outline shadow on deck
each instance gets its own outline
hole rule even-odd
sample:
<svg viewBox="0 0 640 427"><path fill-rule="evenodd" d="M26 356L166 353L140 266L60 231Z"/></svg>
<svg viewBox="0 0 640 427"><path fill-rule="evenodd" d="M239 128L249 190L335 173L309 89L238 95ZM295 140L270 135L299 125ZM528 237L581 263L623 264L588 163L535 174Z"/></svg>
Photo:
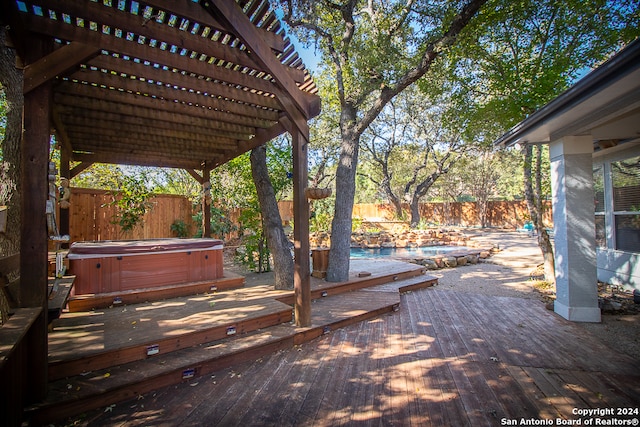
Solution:
<svg viewBox="0 0 640 427"><path fill-rule="evenodd" d="M336 329L400 309L400 292L433 286L438 279L426 275L423 267L402 262L355 260L352 264L350 280L340 283L329 283L312 277L312 326L299 329L292 324L293 291L274 290L272 286L261 285L219 291L209 285L205 293L145 303L119 304L107 308L65 313L53 323L49 338L49 395L44 403L29 408L26 415L31 425L40 425L138 396L155 389L200 377L206 374L304 343Z"/></svg>

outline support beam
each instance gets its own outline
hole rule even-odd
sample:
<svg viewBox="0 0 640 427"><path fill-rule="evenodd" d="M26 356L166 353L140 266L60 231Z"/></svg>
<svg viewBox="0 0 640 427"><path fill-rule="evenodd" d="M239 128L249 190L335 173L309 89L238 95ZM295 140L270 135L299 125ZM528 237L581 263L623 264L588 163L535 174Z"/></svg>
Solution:
<svg viewBox="0 0 640 427"><path fill-rule="evenodd" d="M202 184L204 180L203 179L203 178L196 170L192 169L185 169L186 172L190 175L200 184Z"/></svg>
<svg viewBox="0 0 640 427"><path fill-rule="evenodd" d="M210 190L211 186L210 181L210 171L209 166L205 164L203 171L202 183L203 189L202 205L203 215L202 214L203 220L202 228L203 232L203 237L207 238L211 236L211 207L210 209L211 198L206 196L209 195L210 197Z"/></svg>
<svg viewBox="0 0 640 427"><path fill-rule="evenodd" d="M24 93L26 94L40 85L50 81L63 74L73 69L80 64L100 53L100 49L77 42L73 42L60 48L35 62L25 67L24 74Z"/></svg>
<svg viewBox="0 0 640 427"><path fill-rule="evenodd" d="M70 181L71 177L70 164L70 155L71 157L70 147L66 144L62 144L60 151L60 177L68 179ZM70 225L69 208L61 208L59 210L59 231L60 235L70 235ZM68 243L64 243L61 247L68 247ZM73 204L73 199L69 201Z"/></svg>
<svg viewBox="0 0 640 427"><path fill-rule="evenodd" d="M47 264L48 238L46 216L46 201L48 197L48 174L50 131L50 101L52 97L51 83L46 83L25 94L24 101L23 137L21 151L22 213L20 255L20 271L19 304L23 307L42 307L43 318L34 325L32 345L26 367L31 376L31 398L35 400L44 399L47 391L47 357L48 351L46 322L47 304ZM28 43L31 48L29 57L25 58L27 63L32 63L47 53L50 44L47 40L31 39Z"/></svg>
<svg viewBox="0 0 640 427"><path fill-rule="evenodd" d="M309 204L305 194L308 178L308 151L307 153L309 134L303 135L294 128L292 133L293 147L293 173L294 187L293 191L294 211L294 250L295 264L294 268L295 322L297 327L307 327L311 325L310 265L309 222Z"/></svg>
<svg viewBox="0 0 640 427"><path fill-rule="evenodd" d="M297 122L296 117L300 115L304 116L305 120L311 118L309 100L297 86L295 82L286 71L286 66L280 63L269 47L261 37L257 29L234 0L220 0L215 2L205 3L205 7L209 8L214 15L218 19L241 38L252 54L254 60L270 73L284 92L284 97L278 99L288 98L292 99L292 105L283 105L290 116Z"/></svg>
<svg viewBox="0 0 640 427"><path fill-rule="evenodd" d="M94 164L94 162L84 161L82 161L82 162L71 169L69 173L69 179L71 179L90 167Z"/></svg>
<svg viewBox="0 0 640 427"><path fill-rule="evenodd" d="M556 298L554 311L568 320L584 322L601 322L601 314L598 304L596 265L594 201L592 162L593 141L591 135L578 137L572 136L553 142L550 146L551 172L553 199L553 211L555 238Z"/></svg>

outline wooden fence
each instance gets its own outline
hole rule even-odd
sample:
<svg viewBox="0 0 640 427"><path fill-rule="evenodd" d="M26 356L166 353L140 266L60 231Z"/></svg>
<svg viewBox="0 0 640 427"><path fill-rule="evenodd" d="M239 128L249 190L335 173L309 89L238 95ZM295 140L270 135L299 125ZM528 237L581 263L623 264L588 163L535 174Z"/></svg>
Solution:
<svg viewBox="0 0 640 427"><path fill-rule="evenodd" d="M476 202L429 202L420 205L420 214L423 221L430 224L468 227L475 227L481 224L478 206ZM528 208L525 201L489 201L487 208L487 216L485 226L490 227L513 229L521 228L529 218ZM374 222L378 219L384 221L392 221L395 217L395 211L391 205L385 204L359 204L354 206L353 216L369 221ZM547 202L544 220L546 224L552 224L551 204ZM405 212L408 212L408 206L405 206Z"/></svg>
<svg viewBox="0 0 640 427"><path fill-rule="evenodd" d="M132 231L124 232L120 226L114 223L116 208L109 204L114 200L111 192L100 190L73 188L71 203L69 210L70 223L69 228L71 241L142 239L172 237L171 226L174 221L182 220L189 226L189 236L195 233L196 227L192 219L193 209L190 201L185 197L174 195L156 195L150 198L151 209L144 215L142 225L135 227Z"/></svg>
<svg viewBox="0 0 640 427"><path fill-rule="evenodd" d="M110 192L99 190L74 188L70 210L70 241L140 239L174 237L170 227L175 220L182 220L188 227L190 236L194 235L198 227L193 220L194 209L190 201L184 197L173 195L156 195L151 198L152 209L144 216L142 225L129 232L123 232L119 225L114 224L115 207L108 204L114 199ZM421 205L421 217L425 222L443 226L447 225L468 227L479 226L480 222L476 203L466 202L464 203L426 203ZM514 229L521 228L528 219L527 203L519 201L488 202L487 226L492 227ZM382 204L358 204L354 206L353 216L369 222L394 222L394 211L390 205ZM283 222L288 223L293 217L293 204L290 200L278 203ZM551 211L550 207L546 210L545 223L552 224ZM231 212L229 218L233 220L238 218L238 212Z"/></svg>

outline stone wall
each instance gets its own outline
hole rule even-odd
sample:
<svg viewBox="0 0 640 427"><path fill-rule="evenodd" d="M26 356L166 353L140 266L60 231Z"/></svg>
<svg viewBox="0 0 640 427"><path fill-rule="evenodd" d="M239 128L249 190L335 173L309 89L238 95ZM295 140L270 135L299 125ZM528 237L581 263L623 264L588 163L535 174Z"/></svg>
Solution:
<svg viewBox="0 0 640 427"><path fill-rule="evenodd" d="M393 256L392 258L421 265L430 270L476 264L482 260L490 257L497 248L478 247L476 242L471 240L460 231L443 229L428 229L426 230L408 230L396 232L383 231L377 232L362 232L352 233L351 240L351 247L372 249L383 248L412 248L447 245L461 247L460 251L454 251L443 255L425 256ZM330 235L326 233L311 233L310 238L311 248L328 248L330 244Z"/></svg>
<svg viewBox="0 0 640 427"><path fill-rule="evenodd" d="M455 230L438 229L416 230L409 229L402 231L357 232L351 234L351 247L364 248L404 248L449 245L466 246L472 244L468 238L462 232ZM317 247L321 248L330 246L330 234L325 232L310 233L310 243L312 248Z"/></svg>

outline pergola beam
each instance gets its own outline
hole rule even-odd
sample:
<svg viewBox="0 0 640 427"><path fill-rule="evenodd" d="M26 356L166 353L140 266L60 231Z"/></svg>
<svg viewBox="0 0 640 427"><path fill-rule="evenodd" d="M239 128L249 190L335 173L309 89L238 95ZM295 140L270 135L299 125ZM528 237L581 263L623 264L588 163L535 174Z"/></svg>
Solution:
<svg viewBox="0 0 640 427"><path fill-rule="evenodd" d="M35 401L46 397L48 372L47 356L48 352L47 331L48 244L47 235L46 201L48 197L48 176L51 111L50 105L52 89L52 83L48 82L39 86L25 95L24 100L23 138L21 146L21 186L22 190L21 211L29 215L21 220L20 239L20 285L18 289L18 302L21 307L42 307L42 313L38 322L33 326L32 335L33 342L29 343L29 356L26 362L26 370L29 376L30 400ZM28 41L29 51L24 59L27 64L34 63L49 53L50 41L31 37Z"/></svg>
<svg viewBox="0 0 640 427"><path fill-rule="evenodd" d="M50 53L34 63L27 65L24 70L24 83L23 90L25 94L37 87L61 75L65 75L68 71L73 69L82 63L101 52L96 47L90 46L77 42L73 42Z"/></svg>
<svg viewBox="0 0 640 427"><path fill-rule="evenodd" d="M201 167L201 161L191 160L172 159L166 156L162 157L143 155L135 155L119 153L102 153L98 154L90 153L79 153L73 152L71 158L72 161L92 163L102 163L117 164L137 166L150 166L174 168L187 169L197 169Z"/></svg>
<svg viewBox="0 0 640 427"><path fill-rule="evenodd" d="M189 19L198 22L203 25L207 25L220 31L225 31L224 26L211 16L202 13L202 8L194 2L187 0L172 0L171 7L172 12ZM270 47L272 49L278 52L283 52L285 48L285 42L282 36L273 32L258 28L261 36ZM160 0L145 0L145 4L161 9L166 9L166 1Z"/></svg>
<svg viewBox="0 0 640 427"><path fill-rule="evenodd" d="M111 115L116 115L149 123L169 125L179 124L193 128L195 133L197 128L202 132L211 131L212 135L219 131L238 135L238 139L248 140L255 132L255 128L246 125L209 120L205 112L193 111L182 107L180 112L176 109L162 109L158 102L153 106L145 107L119 103L97 98L78 97L71 94L56 94L53 99L61 115L78 115L86 118L90 116L101 120L104 111L109 111ZM195 114L187 114L191 112Z"/></svg>
<svg viewBox="0 0 640 427"><path fill-rule="evenodd" d="M282 106L274 96L260 94L217 82L210 77L188 74L162 68L157 68L150 65L145 67L144 74L145 79L181 88L187 88L214 96L248 104L253 104L272 109L281 110ZM140 64L133 61L105 54L101 54L87 62L87 67L93 67L131 76L140 76ZM72 77L81 78L81 72L88 70L83 70Z"/></svg>
<svg viewBox="0 0 640 427"><path fill-rule="evenodd" d="M234 0L220 0L205 3L205 7L207 7L229 28L234 29L254 56L255 54L255 60L266 69L270 71L276 82L285 93L287 97L279 97L279 99L290 98L299 111L294 111L292 106L285 105L285 109L293 119L301 112L304 116L306 120L310 118L309 111L310 110L309 101L299 89L295 82L286 72L286 67L277 60L266 43L260 38L256 28L240 8Z"/></svg>
<svg viewBox="0 0 640 427"><path fill-rule="evenodd" d="M132 35L136 38L142 36L149 40L156 40L191 52L195 52L199 55L204 55L263 72L268 74L268 70L262 67L246 51L218 41L214 42L208 37L184 37L184 30L180 29L179 25L170 26L157 22L155 18L147 19L142 14L136 15L120 10L116 7L105 6L102 2L66 1L64 11L69 15L83 19L87 22L94 22L102 26L107 26ZM294 68L288 68L287 73L295 80L301 83L304 79L304 73ZM59 10L59 1L45 0L40 0L40 4L44 8L52 10ZM207 26L198 25L196 34L201 33ZM190 21L187 30L191 28L196 21Z"/></svg>
<svg viewBox="0 0 640 427"><path fill-rule="evenodd" d="M182 55L158 48L151 48L146 45L94 31L87 28L68 25L63 23L54 22L44 17L30 15L25 18L26 28L31 32L52 37L57 37L71 41L77 41L112 52L117 52L124 55L177 69L195 73L232 84L261 90L268 93L273 89L271 81L264 78L264 74L260 77L261 73L243 73L217 65L211 64L207 61L185 55Z"/></svg>
<svg viewBox="0 0 640 427"><path fill-rule="evenodd" d="M70 179L76 176L93 165L93 162L82 161L82 162L77 165L70 170L68 179L69 178Z"/></svg>
<svg viewBox="0 0 640 427"><path fill-rule="evenodd" d="M83 70L71 76L84 83L67 82L61 83L62 87L80 84L94 91L100 88L116 88L120 91L139 94L157 99L161 99L188 104L198 105L204 108L231 113L240 117L256 118L273 121L277 120L279 112L275 110L219 98L208 94L186 91L181 87L175 88L148 82L151 78L144 76L144 81L140 79L109 74L98 71Z"/></svg>

